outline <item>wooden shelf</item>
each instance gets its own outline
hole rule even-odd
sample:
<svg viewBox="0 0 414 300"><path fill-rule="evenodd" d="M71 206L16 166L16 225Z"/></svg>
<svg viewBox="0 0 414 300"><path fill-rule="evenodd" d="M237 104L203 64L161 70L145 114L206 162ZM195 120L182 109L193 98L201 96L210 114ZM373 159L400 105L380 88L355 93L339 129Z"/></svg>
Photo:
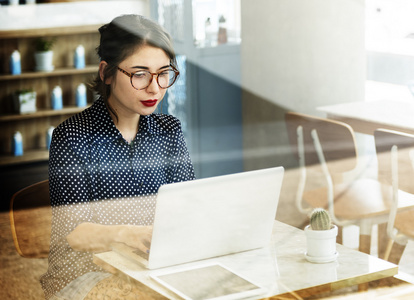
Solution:
<svg viewBox="0 0 414 300"><path fill-rule="evenodd" d="M5 166L24 163L36 162L43 161L47 161L49 158L49 151L46 149L39 149L37 150L29 150L25 151L23 156L1 155L0 158L0 166Z"/></svg>
<svg viewBox="0 0 414 300"><path fill-rule="evenodd" d="M22 114L4 115L0 115L0 123L3 122L17 121L22 120L52 116L67 115L79 113L88 107L65 107L65 108L58 110L54 110L50 109L40 110L36 112L27 114Z"/></svg>
<svg viewBox="0 0 414 300"><path fill-rule="evenodd" d="M96 24L94 25L70 26L61 27L45 28L38 28L15 30L0 30L0 39L13 38L28 38L50 36L75 35L79 34L92 33L99 31L97 30L104 24Z"/></svg>
<svg viewBox="0 0 414 300"><path fill-rule="evenodd" d="M7 75L0 75L0 81L14 80L27 79L39 78L59 76L65 76L83 74L94 73L98 71L99 67L98 65L89 65L82 69L77 69L72 67L66 68L61 68L48 72L27 72L17 75L5 74Z"/></svg>

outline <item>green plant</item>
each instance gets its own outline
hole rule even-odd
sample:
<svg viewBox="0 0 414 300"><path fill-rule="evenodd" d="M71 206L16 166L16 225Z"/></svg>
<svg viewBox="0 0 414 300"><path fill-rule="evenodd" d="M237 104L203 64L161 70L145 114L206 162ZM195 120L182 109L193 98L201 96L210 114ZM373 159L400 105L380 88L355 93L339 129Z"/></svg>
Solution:
<svg viewBox="0 0 414 300"><path fill-rule="evenodd" d="M37 40L36 38L35 45L36 51L41 52L53 50L52 49L55 42L55 39L50 39L38 38Z"/></svg>
<svg viewBox="0 0 414 300"><path fill-rule="evenodd" d="M328 212L325 209L321 208L315 208L312 212L310 216L310 223L312 230L327 230L331 229L332 225L330 216Z"/></svg>
<svg viewBox="0 0 414 300"><path fill-rule="evenodd" d="M16 91L16 94L24 94L33 92L35 90L32 88L28 88L24 89L21 89Z"/></svg>

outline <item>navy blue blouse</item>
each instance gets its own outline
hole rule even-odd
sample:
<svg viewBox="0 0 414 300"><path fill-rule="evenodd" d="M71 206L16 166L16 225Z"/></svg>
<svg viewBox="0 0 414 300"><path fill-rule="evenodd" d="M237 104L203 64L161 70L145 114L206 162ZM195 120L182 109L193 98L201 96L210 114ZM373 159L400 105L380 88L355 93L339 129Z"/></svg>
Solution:
<svg viewBox="0 0 414 300"><path fill-rule="evenodd" d="M133 143L127 143L115 125L102 99L99 99L89 108L65 121L54 130L50 149L49 168L50 192L53 216L51 244L48 270L41 280L47 299L74 279L88 272L101 270L94 264L90 253L74 251L67 243L66 237L79 223L92 222L103 224L123 224L148 225L152 223L155 204L155 197L160 185L195 179L194 171L183 135L180 122L175 117L162 114L154 114L140 117L139 130ZM106 199L117 199L113 200L100 201Z"/></svg>

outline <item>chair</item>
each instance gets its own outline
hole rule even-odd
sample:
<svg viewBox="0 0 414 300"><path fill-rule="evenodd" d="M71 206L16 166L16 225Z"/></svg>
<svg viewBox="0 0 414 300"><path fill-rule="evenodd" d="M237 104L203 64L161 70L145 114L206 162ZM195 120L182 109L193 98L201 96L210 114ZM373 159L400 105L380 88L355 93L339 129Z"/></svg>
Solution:
<svg viewBox="0 0 414 300"><path fill-rule="evenodd" d="M300 176L296 198L296 205L300 212L308 214L312 208L321 207L328 209L335 224L339 227L338 242L342 244L342 228L351 225L357 225L360 231L359 242L359 250L366 253L371 253L371 233L374 225L386 223L391 205L391 199L383 196L383 187L378 180L359 176L348 177L358 170L358 159L354 133L352 128L345 123L293 112L286 112L285 119L289 138L294 153L299 160ZM381 236L378 240L379 254L386 247ZM317 174L319 179L318 185L308 183L316 178ZM402 201L401 207L410 205ZM386 228L383 224L379 233ZM309 172L313 176L308 176Z"/></svg>
<svg viewBox="0 0 414 300"><path fill-rule="evenodd" d="M49 194L49 181L45 180L22 189L14 194L11 199L10 206L10 218L12 235L16 250L22 257L31 258L43 258L48 257L51 231L51 221L52 215Z"/></svg>
<svg viewBox="0 0 414 300"><path fill-rule="evenodd" d="M387 233L391 240L388 246L384 258L394 263L398 264L409 239L414 240L414 139L414 135L404 133L385 129L377 129L374 133L378 161L379 175L379 179L392 187L392 206L390 211L387 229ZM400 202L411 199L412 209L397 213Z"/></svg>

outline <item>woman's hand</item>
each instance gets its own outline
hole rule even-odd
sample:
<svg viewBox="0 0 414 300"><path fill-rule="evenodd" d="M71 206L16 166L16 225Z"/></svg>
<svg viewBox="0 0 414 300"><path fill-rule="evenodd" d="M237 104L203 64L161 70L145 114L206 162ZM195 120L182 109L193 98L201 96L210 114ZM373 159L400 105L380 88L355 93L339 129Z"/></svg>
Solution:
<svg viewBox="0 0 414 300"><path fill-rule="evenodd" d="M144 252L144 253L148 253L150 246L152 234L152 226L143 226L127 225L123 225L119 233L119 238L118 242L124 243L129 246L140 250Z"/></svg>
<svg viewBox="0 0 414 300"><path fill-rule="evenodd" d="M111 251L111 244L118 242L124 243L129 246L139 249L144 252L148 252L152 234L152 226L124 225L105 225L86 222L77 226L66 238L70 246L77 251L98 252Z"/></svg>

